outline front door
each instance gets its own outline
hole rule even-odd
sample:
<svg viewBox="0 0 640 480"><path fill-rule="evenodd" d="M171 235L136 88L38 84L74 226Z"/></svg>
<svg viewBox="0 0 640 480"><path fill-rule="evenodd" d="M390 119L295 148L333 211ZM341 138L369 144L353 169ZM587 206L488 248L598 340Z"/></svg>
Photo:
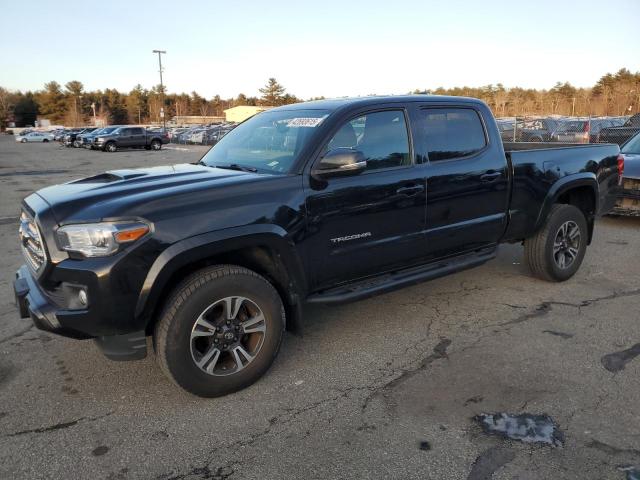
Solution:
<svg viewBox="0 0 640 480"><path fill-rule="evenodd" d="M319 181L311 177L305 187L309 237L305 242L305 257L313 274L313 289L327 288L343 282L383 272L405 264L421 256L424 236L426 191L424 165L415 165L408 129L407 115L403 107L388 110L364 112L346 121L338 127L324 148L324 152L337 148L349 148L362 152L367 162L366 170L358 175L332 178Z"/></svg>
<svg viewBox="0 0 640 480"><path fill-rule="evenodd" d="M503 234L506 226L509 188L506 158L501 148L489 145L487 132L480 112L474 108L448 107L442 108L429 107L418 110L417 142L428 160L427 175L427 186L426 239L427 259L431 260L495 245Z"/></svg>

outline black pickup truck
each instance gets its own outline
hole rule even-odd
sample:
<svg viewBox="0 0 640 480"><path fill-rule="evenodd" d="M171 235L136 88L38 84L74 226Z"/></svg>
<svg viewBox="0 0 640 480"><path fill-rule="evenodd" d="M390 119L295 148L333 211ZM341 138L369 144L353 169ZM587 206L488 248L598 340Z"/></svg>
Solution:
<svg viewBox="0 0 640 480"><path fill-rule="evenodd" d="M495 256L498 243L524 243L525 257L534 275L550 281L565 281L575 274L582 262L598 216L611 211L622 165L618 145L504 144L488 106L475 99L419 95L317 101L286 106L259 113L230 132L195 164L113 171L43 189L23 199L19 235L26 263L17 273L14 288L21 317L30 317L39 328L74 338L95 340L109 359L139 359L147 355L147 337L152 337L155 354L162 370L180 387L200 396L217 396L243 388L263 376L278 352L284 329L300 330L304 306L311 303L337 304L362 298L483 264Z"/></svg>
<svg viewBox="0 0 640 480"><path fill-rule="evenodd" d="M596 138L597 142L604 143L615 143L619 145L622 145L640 131L640 113L632 116L621 126L602 128Z"/></svg>
<svg viewBox="0 0 640 480"><path fill-rule="evenodd" d="M123 126L104 134L98 135L93 138L92 148L114 153L120 149L133 148L144 148L148 150L160 150L163 144L169 143L169 137L167 132L151 132L142 127Z"/></svg>

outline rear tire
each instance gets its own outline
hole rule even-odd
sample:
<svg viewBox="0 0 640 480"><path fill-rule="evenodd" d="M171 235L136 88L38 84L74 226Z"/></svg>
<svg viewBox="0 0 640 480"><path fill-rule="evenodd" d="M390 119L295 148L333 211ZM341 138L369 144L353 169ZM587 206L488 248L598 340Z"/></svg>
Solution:
<svg viewBox="0 0 640 480"><path fill-rule="evenodd" d="M203 397L215 397L228 394L253 384L268 370L277 355L282 338L285 324L285 314L281 298L273 286L264 278L252 271L242 267L231 265L219 265L200 270L188 277L176 287L164 307L154 333L154 347L160 368L176 385L196 395Z"/></svg>
<svg viewBox="0 0 640 480"><path fill-rule="evenodd" d="M151 150L157 151L161 150L162 146L162 143L158 140L153 140L150 145Z"/></svg>
<svg viewBox="0 0 640 480"><path fill-rule="evenodd" d="M572 277L578 270L584 258L586 251L588 236L587 222L582 211L573 205L561 204L556 204L552 206L544 226L535 236L525 240L524 247L524 255L525 261L534 275L544 280L556 282L564 281Z"/></svg>

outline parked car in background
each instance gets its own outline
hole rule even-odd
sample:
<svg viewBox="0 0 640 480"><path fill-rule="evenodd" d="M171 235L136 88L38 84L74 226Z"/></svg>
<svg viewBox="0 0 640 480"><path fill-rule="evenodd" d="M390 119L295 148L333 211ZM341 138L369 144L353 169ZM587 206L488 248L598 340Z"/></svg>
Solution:
<svg viewBox="0 0 640 480"><path fill-rule="evenodd" d="M63 129L54 134L54 140L57 141L62 142L64 138L64 136L70 132L72 130L68 129Z"/></svg>
<svg viewBox="0 0 640 480"><path fill-rule="evenodd" d="M548 118L535 118L537 119L518 120L516 124L516 142L546 142L553 141L553 135L561 125L562 121L558 119Z"/></svg>
<svg viewBox="0 0 640 480"><path fill-rule="evenodd" d="M82 134L77 137L81 147L90 149L94 149L94 139L101 135L106 135L111 133L122 126L118 125L115 125L113 126L109 126L98 129L91 132Z"/></svg>
<svg viewBox="0 0 640 480"><path fill-rule="evenodd" d="M626 121L622 126L603 128L599 133L597 137L597 143L615 143L622 145L637 133L640 132L640 114L635 114Z"/></svg>
<svg viewBox="0 0 640 480"><path fill-rule="evenodd" d="M640 131L622 146L621 153L624 158L623 170L621 182L621 189L613 213L620 215L640 216Z"/></svg>
<svg viewBox="0 0 640 480"><path fill-rule="evenodd" d="M550 140L565 143L596 143L597 137L602 128L612 127L618 125L614 119L604 118L580 118L576 119L568 119L561 122L556 130L552 135Z"/></svg>
<svg viewBox="0 0 640 480"><path fill-rule="evenodd" d="M77 141L77 136L84 133L88 133L93 131L97 129L97 127L85 127L83 128L79 128L73 129L66 134L63 138L63 144L67 147L78 147Z"/></svg>
<svg viewBox="0 0 640 480"><path fill-rule="evenodd" d="M33 131L28 133L22 133L19 135L15 136L15 141L21 143L34 142L38 142L45 143L54 141L54 135L47 132L43 132Z"/></svg>
<svg viewBox="0 0 640 480"><path fill-rule="evenodd" d="M109 152L115 152L120 149L135 148L143 148L153 150L160 150L163 144L167 144L169 141L167 131L155 132L149 131L142 127L130 126L119 127L107 134L96 136L93 141L94 148Z"/></svg>
<svg viewBox="0 0 640 480"><path fill-rule="evenodd" d="M497 120L497 124L500 134L500 136L503 142L511 142L515 141L514 135L515 129L514 131L515 120Z"/></svg>

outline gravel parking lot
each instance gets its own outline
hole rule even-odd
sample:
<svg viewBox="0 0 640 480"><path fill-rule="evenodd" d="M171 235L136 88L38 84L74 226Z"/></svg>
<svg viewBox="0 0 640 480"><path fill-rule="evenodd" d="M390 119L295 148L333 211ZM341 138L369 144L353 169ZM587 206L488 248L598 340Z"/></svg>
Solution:
<svg viewBox="0 0 640 480"><path fill-rule="evenodd" d="M532 278L523 264L521 246L502 246L497 259L479 268L346 306L308 308L304 336L287 335L281 353L269 373L252 387L224 398L204 400L179 391L159 371L152 356L139 362L116 363L105 359L92 342L68 340L36 330L28 320L20 320L13 302L12 278L21 261L16 234L20 198L42 187L110 169L195 162L206 149L197 147L166 148L159 152L133 151L110 154L60 147L56 144L16 144L10 136L0 136L0 242L6 250L0 257L0 442L0 478L182 479L375 478L428 479L632 479L640 465L640 307L640 219L606 217L597 224L594 241L577 276L564 284L550 284ZM475 416L502 412L517 415L531 414L530 421L554 421L553 444L524 442L486 433Z"/></svg>

